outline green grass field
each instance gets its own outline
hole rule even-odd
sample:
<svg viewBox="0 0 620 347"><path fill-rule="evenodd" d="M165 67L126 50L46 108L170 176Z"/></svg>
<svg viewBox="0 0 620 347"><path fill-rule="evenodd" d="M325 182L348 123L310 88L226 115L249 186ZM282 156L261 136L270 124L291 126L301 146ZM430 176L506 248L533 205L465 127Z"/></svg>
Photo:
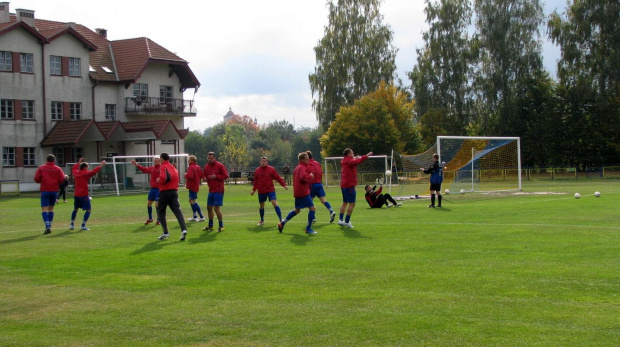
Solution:
<svg viewBox="0 0 620 347"><path fill-rule="evenodd" d="M317 205L316 236L303 234L307 209L286 225L283 235L278 233L275 213L269 204L266 209L266 226L258 227L258 198L249 196L251 186L227 186L224 208L225 232L202 232L203 223L190 223L187 241L179 242L180 228L169 211L170 240L157 241L162 229L153 225L146 226L146 194L116 197L95 197L88 231L68 231L72 203L57 205L52 234L44 236L38 194L0 197L0 346L499 346L620 346L620 180L585 180L524 182L524 194L449 194L442 209L429 209L427 199L405 201L401 208L369 210L358 186L358 204L352 218L353 230L330 224L326 208ZM293 208L292 191L277 190L284 216ZM328 200L338 209L341 200L338 189L328 188ZM180 192L185 218L191 217L186 191ZM206 186L198 196L205 211ZM582 199L573 199L574 192L581 192ZM593 191L601 191L602 197L594 198Z"/></svg>

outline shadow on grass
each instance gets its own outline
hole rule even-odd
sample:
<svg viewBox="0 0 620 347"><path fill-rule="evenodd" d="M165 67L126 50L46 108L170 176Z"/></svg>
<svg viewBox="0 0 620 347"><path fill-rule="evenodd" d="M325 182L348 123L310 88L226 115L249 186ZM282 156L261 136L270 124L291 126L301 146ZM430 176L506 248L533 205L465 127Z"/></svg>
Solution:
<svg viewBox="0 0 620 347"><path fill-rule="evenodd" d="M302 231L302 234L300 234L284 233L284 234L292 236L290 241L294 244L299 246L303 246L307 245L307 243L312 241L312 238L318 236L316 235L309 235Z"/></svg>
<svg viewBox="0 0 620 347"><path fill-rule="evenodd" d="M167 246L175 243L174 241L170 242L169 241L171 240L167 240L163 241L161 240L157 240L146 244L141 248L131 253L131 255L136 255L149 252L157 251L162 249Z"/></svg>
<svg viewBox="0 0 620 347"><path fill-rule="evenodd" d="M13 239L0 241L0 245L6 245L14 243L30 241L38 238L44 236L41 232L40 234L29 236Z"/></svg>
<svg viewBox="0 0 620 347"><path fill-rule="evenodd" d="M192 244L196 243L200 243L213 242L220 233L216 231L204 231L200 230L200 231L189 233L188 231L188 240L187 242ZM196 237L191 237L193 236L198 233L199 233L199 237L195 238ZM222 231L225 232L227 231Z"/></svg>
<svg viewBox="0 0 620 347"><path fill-rule="evenodd" d="M161 226L157 225L154 224L156 223L152 223L148 225L142 225L135 228L132 232L133 233L143 232L148 231L154 231L161 232Z"/></svg>

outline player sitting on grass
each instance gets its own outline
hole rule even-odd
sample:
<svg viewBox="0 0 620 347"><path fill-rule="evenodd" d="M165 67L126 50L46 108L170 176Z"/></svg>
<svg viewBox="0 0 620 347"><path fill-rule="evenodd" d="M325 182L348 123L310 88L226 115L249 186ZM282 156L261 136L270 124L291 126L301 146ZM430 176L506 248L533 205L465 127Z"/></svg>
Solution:
<svg viewBox="0 0 620 347"><path fill-rule="evenodd" d="M381 208L384 204L389 208L393 206L401 206L402 204L395 201L390 194L386 193L387 194L381 194L382 190L382 186L381 184L379 190L376 190L376 184L374 187L370 187L370 185L366 185L365 188L366 192L365 196L366 200L371 208ZM388 201L392 203L392 205L389 204Z"/></svg>

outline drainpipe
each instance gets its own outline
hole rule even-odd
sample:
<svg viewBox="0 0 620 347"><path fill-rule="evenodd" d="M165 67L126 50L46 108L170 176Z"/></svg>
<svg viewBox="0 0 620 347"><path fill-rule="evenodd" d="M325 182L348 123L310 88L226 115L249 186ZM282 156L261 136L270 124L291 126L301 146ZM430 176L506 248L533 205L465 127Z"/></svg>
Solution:
<svg viewBox="0 0 620 347"><path fill-rule="evenodd" d="M45 42L41 43L41 51L42 55L41 59L42 61L41 65L42 69L42 89L43 111L43 128L44 130L43 137L44 139L47 134L47 116L46 89L46 85L45 62L45 57L44 48Z"/></svg>

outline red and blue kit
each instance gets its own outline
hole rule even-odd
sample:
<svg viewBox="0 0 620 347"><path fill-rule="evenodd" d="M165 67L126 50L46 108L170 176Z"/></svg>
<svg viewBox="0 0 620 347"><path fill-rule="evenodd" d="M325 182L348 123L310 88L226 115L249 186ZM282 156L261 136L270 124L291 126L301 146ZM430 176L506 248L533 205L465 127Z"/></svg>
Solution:
<svg viewBox="0 0 620 347"><path fill-rule="evenodd" d="M295 198L301 198L310 195L310 185L312 178L310 175L311 171L307 170L309 165L301 161L295 169L293 174L294 180L293 184L294 188L294 194L293 194Z"/></svg>
<svg viewBox="0 0 620 347"><path fill-rule="evenodd" d="M65 175L61 168L57 166L54 162L46 162L46 164L42 165L37 169L35 173L34 180L36 183L40 183L40 192L58 192L60 184L65 181Z"/></svg>
<svg viewBox="0 0 620 347"><path fill-rule="evenodd" d="M203 173L209 187L209 193L224 193L224 182L229 176L227 171L225 167L222 163L215 161L211 162L213 163L208 163L204 166ZM212 175L216 175L216 179L210 179L209 176Z"/></svg>
<svg viewBox="0 0 620 347"><path fill-rule="evenodd" d="M201 167L195 163L191 163L188 168L187 172L185 173L186 185L187 189L193 192L198 192L200 188L201 181L204 176L203 171Z"/></svg>
<svg viewBox="0 0 620 347"><path fill-rule="evenodd" d="M282 187L286 187L286 183L283 179L272 166L266 165L265 167L261 166L256 169L254 173L253 184L253 191L258 191L259 194L265 194L270 193L275 191L275 187L273 181L277 181Z"/></svg>
<svg viewBox="0 0 620 347"><path fill-rule="evenodd" d="M88 185L90 178L97 174L101 170L101 166L98 166L91 170L90 171L85 168L79 170L80 163L77 163L73 166L72 171L74 178L74 197L85 197L89 195L89 190Z"/></svg>
<svg viewBox="0 0 620 347"><path fill-rule="evenodd" d="M358 181L357 172L357 166L364 162L368 158L367 154L362 156L356 159L352 157L347 156L342 159L341 164L341 170L342 174L340 188L348 188L355 187Z"/></svg>

